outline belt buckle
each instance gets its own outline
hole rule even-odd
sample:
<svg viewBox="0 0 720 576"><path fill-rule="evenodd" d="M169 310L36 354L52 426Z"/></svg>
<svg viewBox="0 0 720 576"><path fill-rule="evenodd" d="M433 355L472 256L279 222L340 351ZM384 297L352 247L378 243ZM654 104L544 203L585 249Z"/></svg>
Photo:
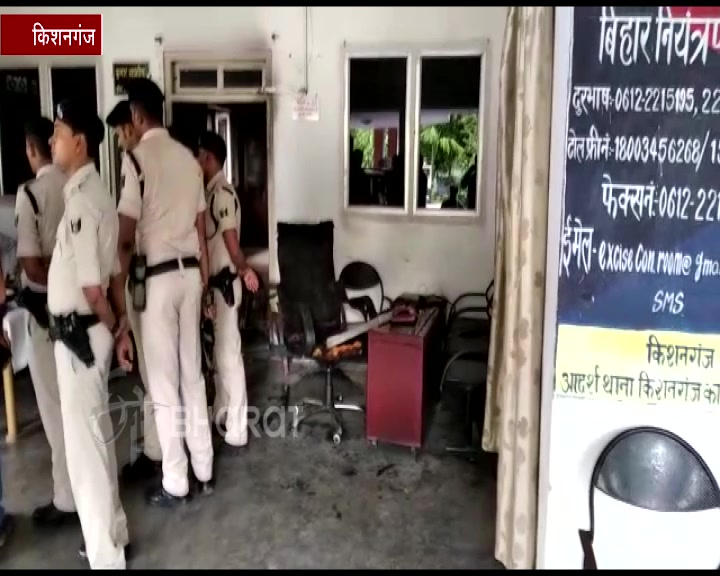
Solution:
<svg viewBox="0 0 720 576"><path fill-rule="evenodd" d="M182 272L184 272L185 268L183 263L183 259L182 257L178 257L177 259L178 265L178 269Z"/></svg>

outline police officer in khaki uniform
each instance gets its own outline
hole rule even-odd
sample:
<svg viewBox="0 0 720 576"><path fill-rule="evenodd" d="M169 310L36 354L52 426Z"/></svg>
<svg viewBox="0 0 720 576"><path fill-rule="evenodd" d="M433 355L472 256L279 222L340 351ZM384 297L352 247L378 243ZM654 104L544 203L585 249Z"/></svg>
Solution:
<svg viewBox="0 0 720 576"><path fill-rule="evenodd" d="M54 347L49 337L47 311L47 273L54 246L58 226L64 211L63 191L67 178L52 162L50 142L53 132L53 122L46 118L38 117L25 124L25 145L27 158L36 178L20 186L16 198L15 219L17 231L17 256L22 269L20 302L30 313L28 329L31 342L29 367L41 419L51 450L54 496L51 502L36 509L32 519L39 525L57 526L65 522L77 520L66 460L60 400L54 355Z"/></svg>
<svg viewBox="0 0 720 576"><path fill-rule="evenodd" d="M116 317L105 295L114 273L114 291L122 293L122 285L118 285L120 268L117 257L118 220L113 200L87 152L96 149L103 140L104 126L99 118L81 103L65 101L58 106L52 143L53 162L69 177L64 189L65 210L60 224L48 274L48 308L50 315L50 334L54 341L68 470L84 538L80 553L88 558L92 569L125 569L125 547L128 543L127 521L119 498L114 438L108 403L108 380L115 338L127 338L126 319Z"/></svg>
<svg viewBox="0 0 720 576"><path fill-rule="evenodd" d="M213 455L204 378L202 374L199 326L208 278L204 189L201 171L190 151L173 139L163 127L163 96L156 84L144 78L127 83L128 100L132 112L133 124L141 138L133 153L139 165L140 174L126 156L123 163L123 186L118 207L120 218L119 254L121 262L127 262L135 244L136 228L139 240L136 263L130 266L135 290L142 290L144 283L145 307L141 314L142 342L150 391L155 404L154 411L162 452L163 485L147 494L151 505L171 506L185 500L189 493L188 462L179 425L184 414L184 438L189 450L192 467L202 493L212 493Z"/></svg>
<svg viewBox="0 0 720 576"><path fill-rule="evenodd" d="M215 132L207 132L201 136L198 148L198 161L202 169L206 187L206 229L209 258L210 285L215 291L214 299L216 310L214 322L215 342L214 354L217 373L215 380L217 389L214 410L216 422L220 427L224 423L226 431L223 453L235 455L248 443L247 422L248 403L238 313L242 297L242 280L252 293L258 290L258 279L252 268L248 266L239 245L240 229L240 206L235 192L224 176L223 168L227 153L225 141Z"/></svg>
<svg viewBox="0 0 720 576"><path fill-rule="evenodd" d="M140 482L155 477L161 466L162 454L155 421L152 398L149 388L145 361L142 349L142 343L139 317L132 305L132 299L126 283L125 297L127 318L134 337L139 372L145 391L143 409L143 451L135 461L123 467L121 478L124 483ZM126 100L122 100L113 109L107 117L106 122L114 131L118 138L119 145L131 162L136 163L131 151L138 145L139 137L133 128L130 106ZM137 173L140 165L134 165Z"/></svg>

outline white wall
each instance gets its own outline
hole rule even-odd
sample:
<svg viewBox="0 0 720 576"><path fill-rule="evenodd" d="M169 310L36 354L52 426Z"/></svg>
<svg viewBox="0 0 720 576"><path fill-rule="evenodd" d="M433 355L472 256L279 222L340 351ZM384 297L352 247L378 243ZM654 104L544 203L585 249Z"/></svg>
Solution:
<svg viewBox="0 0 720 576"><path fill-rule="evenodd" d="M3 7L0 12L30 12L103 13L104 114L115 104L112 88L112 61L150 60L154 79L162 74L154 37L162 36L165 50L214 50L273 49L273 84L283 90L274 103L275 212L278 220L292 221L331 218L336 222L336 270L352 259L363 259L377 266L390 295L419 289L443 292L450 297L471 289L484 289L494 272L494 196L499 67L506 13L506 7L317 7L310 9L310 52L309 91L320 96L320 122L301 123L291 120L292 93L304 83L304 7L209 7L205 8L119 7L69 8ZM489 141L486 146L485 213L482 224L468 225L355 220L347 222L342 220L343 80L342 43L392 43L466 41L485 37L490 41L488 81L491 95L487 112Z"/></svg>

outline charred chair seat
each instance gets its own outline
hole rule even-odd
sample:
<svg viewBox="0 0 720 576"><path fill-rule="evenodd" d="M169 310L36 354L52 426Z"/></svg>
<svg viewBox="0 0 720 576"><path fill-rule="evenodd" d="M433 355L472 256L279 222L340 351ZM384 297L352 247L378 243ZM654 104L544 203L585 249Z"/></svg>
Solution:
<svg viewBox="0 0 720 576"><path fill-rule="evenodd" d="M324 392L322 398L303 398L298 404L291 406L290 397L291 387L285 385L283 402L286 409L294 409L296 416L293 420L293 433L303 422L321 415L329 416L333 426L332 438L335 444L340 444L345 428L340 411L364 412L364 406L347 403L335 394L335 378L343 373L337 368L340 362L356 355L362 351L360 343L350 341L339 346L329 348L324 344L328 338L342 333L353 326L346 322L343 308L346 298L341 285L335 279L333 255L333 221L326 221L316 224L278 223L278 257L281 281L277 288L279 312L274 330L277 334L274 339L281 344L276 351L287 358L311 358L324 374ZM315 373L305 375L293 388L300 387L302 381Z"/></svg>

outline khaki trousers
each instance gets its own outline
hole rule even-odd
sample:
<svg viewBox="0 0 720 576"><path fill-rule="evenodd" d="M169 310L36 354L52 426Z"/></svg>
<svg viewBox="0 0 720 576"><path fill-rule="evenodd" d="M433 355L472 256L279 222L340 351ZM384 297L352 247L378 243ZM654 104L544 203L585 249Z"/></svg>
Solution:
<svg viewBox="0 0 720 576"><path fill-rule="evenodd" d="M29 370L34 388L41 420L51 451L53 486L53 503L57 509L66 512L72 512L76 510L67 466L60 397L58 386L54 347L49 337L48 331L40 326L32 315L30 315L28 327L31 346L29 357Z"/></svg>
<svg viewBox="0 0 720 576"><path fill-rule="evenodd" d="M216 317L214 322L215 338L214 352L216 372L216 396L214 406L215 421L218 425L225 424L225 442L235 446L242 446L248 443L248 403L246 387L246 380L238 318L238 310L241 304L242 288L238 277L233 284L235 299L235 305L229 308L219 290L215 290Z"/></svg>
<svg viewBox="0 0 720 576"><path fill-rule="evenodd" d="M202 285L198 268L188 268L153 276L146 280L147 306L140 316L143 347L146 363L149 388L153 399L155 419L162 452L163 488L172 495L182 497L188 494L188 464L184 446L187 442L195 477L203 483L212 479L213 450L211 438L205 384L201 366L200 321L202 302Z"/></svg>
<svg viewBox="0 0 720 576"><path fill-rule="evenodd" d="M138 367L144 390L143 419L143 453L150 459L157 462L162 461L162 453L158 436L154 413L154 407L148 384L147 372L143 350L140 320L140 315L134 310L131 296L126 283L125 295L126 299L126 309L128 321L135 341Z"/></svg>
<svg viewBox="0 0 720 576"><path fill-rule="evenodd" d="M110 331L101 323L89 328L90 343L95 357L95 364L88 369L62 342L55 342L55 351L69 476L85 543L91 569L125 569L124 547L128 544L127 520L119 497L114 433L110 413L107 384L114 344Z"/></svg>

